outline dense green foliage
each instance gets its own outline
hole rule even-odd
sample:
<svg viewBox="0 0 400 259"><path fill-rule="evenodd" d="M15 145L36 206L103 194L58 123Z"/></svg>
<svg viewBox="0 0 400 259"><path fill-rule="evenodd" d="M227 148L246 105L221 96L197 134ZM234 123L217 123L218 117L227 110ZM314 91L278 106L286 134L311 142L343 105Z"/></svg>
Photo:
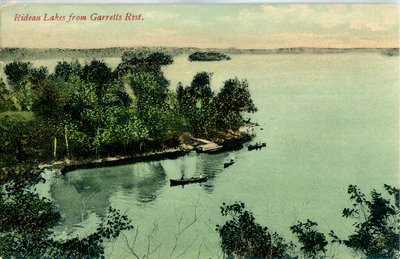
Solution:
<svg viewBox="0 0 400 259"><path fill-rule="evenodd" d="M51 155L51 143L47 140L50 138L50 134L48 126L41 121L34 119L33 113L29 112L8 112L0 114L0 121L0 147L0 168L17 164L30 162L31 163L38 159L42 159L44 160ZM0 179L2 179L4 175L0 175Z"/></svg>
<svg viewBox="0 0 400 259"><path fill-rule="evenodd" d="M4 72L7 76L9 84L14 87L18 87L18 86L22 81L26 79L26 78L29 74L29 70L31 69L32 64L29 62L23 62L17 61L19 62L14 62L7 64L4 68Z"/></svg>
<svg viewBox="0 0 400 259"><path fill-rule="evenodd" d="M39 181L45 181L39 175L40 172L34 169L24 169L28 171L21 173L24 168L19 168L18 172L7 172L13 179L6 182L1 181L0 186L0 254L3 258L23 258L32 257L37 258L47 257L51 258L60 257L101 257L104 253L104 249L103 242L114 239L123 231L132 229L131 221L117 210L110 208L108 213L99 225L95 232L85 237L76 237L68 239L64 239L56 238L53 227L57 225L61 218L60 214L55 207L52 201L46 198L40 197L33 189L34 185Z"/></svg>
<svg viewBox="0 0 400 259"><path fill-rule="evenodd" d="M375 190L371 190L371 200L367 199L365 195L354 185L350 185L348 189L352 206L343 210L343 217L355 219L354 228L354 233L343 240L339 239L333 231L329 234L333 237L334 242L342 243L356 251L360 252L369 257L382 258L395 258L399 255L400 235L400 227L399 223L400 211L400 203L399 201L400 189L386 185L384 187L388 193L394 199L389 199L385 198Z"/></svg>
<svg viewBox="0 0 400 259"><path fill-rule="evenodd" d="M270 233L267 227L264 227L255 222L255 219L252 212L245 209L245 205L242 203L235 203L231 205L222 204L221 213L224 217L229 215L231 218L222 226L217 225L216 231L217 230L221 238L221 246L224 252L229 256L235 257L256 258L276 258L289 257L289 251L293 248L293 244L284 242L286 241L276 233Z"/></svg>
<svg viewBox="0 0 400 259"><path fill-rule="evenodd" d="M241 81L236 78L225 81L223 86L217 95L212 91L211 84L212 73L200 72L195 75L189 87L184 87L181 83L177 88L177 98L179 107L179 111L185 120L184 125L197 135L206 136L212 135L215 130L219 130L232 129L237 130L243 123L242 112L252 113L257 111L257 110L250 96L247 81Z"/></svg>
<svg viewBox="0 0 400 259"><path fill-rule="evenodd" d="M299 222L296 224L291 226L290 228L293 234L295 234L302 245L300 250L304 253L305 257L315 257L319 255L321 256L325 255L327 242L324 234L317 231L316 228L318 224L308 219L305 223Z"/></svg>
<svg viewBox="0 0 400 259"><path fill-rule="evenodd" d="M201 72L195 75L189 87L178 86L177 92L170 90L169 81L165 78L161 68L173 62L171 56L158 52L127 52L122 57L122 61L114 71L103 61L93 60L82 66L78 61L58 62L52 74L44 67L34 68L30 62L13 62L6 65L5 69L10 89L0 81L1 100L0 107L2 111L17 110L34 111L33 122L16 122L14 126L9 119L4 121L0 138L4 139L8 144L0 150L0 157L10 162L21 162L25 159L47 160L67 157L78 158L94 156L126 155L178 146L180 135L187 132L201 136L213 137L217 132L223 132L229 129L236 130L243 122L241 113L256 111L249 92L247 82L236 79L228 80L219 94L215 95L211 90L211 74ZM29 141L21 141L22 136L31 137ZM9 159L10 154L17 154L13 159ZM30 150L36 150L38 155L33 154ZM29 132L30 126L35 132Z"/></svg>
<svg viewBox="0 0 400 259"><path fill-rule="evenodd" d="M217 118L216 124L224 128L236 128L241 125L242 121L241 112L249 112L253 113L257 111L257 109L251 99L248 84L246 80L241 81L237 78L234 79L230 79L224 82L224 84L221 90L216 97L214 105L219 114Z"/></svg>
<svg viewBox="0 0 400 259"><path fill-rule="evenodd" d="M189 55L189 60L192 61L215 61L228 60L232 59L230 57L222 53L214 52L196 52Z"/></svg>
<svg viewBox="0 0 400 259"><path fill-rule="evenodd" d="M15 108L11 93L10 92L7 88L2 78L0 78L0 112L6 111L10 111L15 109Z"/></svg>
<svg viewBox="0 0 400 259"><path fill-rule="evenodd" d="M332 243L344 245L357 253L361 253L368 258L397 258L400 254L400 227L399 223L400 211L400 189L385 184L384 187L391 198L385 198L375 190L372 190L370 200L354 185L350 185L348 189L352 206L343 210L343 217L354 219L354 232L345 239L341 239L331 230L329 234ZM217 225L216 230L219 234L221 239L221 249L229 256L251 258L290 258L292 254L296 254L293 243L288 244L276 233L270 234L267 227L263 227L256 222L252 212L246 209L243 203L237 202L231 205L222 204L221 213L224 217L228 215L232 218L221 226ZM327 249L328 242L325 235L317 230L318 223L308 220L303 223L299 221L289 228L296 236L301 245L300 249L305 258L324 258Z"/></svg>

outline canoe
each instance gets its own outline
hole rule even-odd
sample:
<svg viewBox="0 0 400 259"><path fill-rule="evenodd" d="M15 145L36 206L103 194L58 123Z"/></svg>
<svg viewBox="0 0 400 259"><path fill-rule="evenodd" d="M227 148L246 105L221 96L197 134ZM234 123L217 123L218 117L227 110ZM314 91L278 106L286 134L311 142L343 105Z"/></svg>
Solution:
<svg viewBox="0 0 400 259"><path fill-rule="evenodd" d="M224 168L226 168L235 163L235 161L233 160L231 160L224 163Z"/></svg>
<svg viewBox="0 0 400 259"><path fill-rule="evenodd" d="M199 183L207 181L207 177L190 177L192 178L182 179L170 179L170 186L183 185L194 183Z"/></svg>
<svg viewBox="0 0 400 259"><path fill-rule="evenodd" d="M256 150L258 149L262 149L260 148L266 147L266 143L257 143L253 145L250 144L248 147L249 152L250 151L256 149Z"/></svg>

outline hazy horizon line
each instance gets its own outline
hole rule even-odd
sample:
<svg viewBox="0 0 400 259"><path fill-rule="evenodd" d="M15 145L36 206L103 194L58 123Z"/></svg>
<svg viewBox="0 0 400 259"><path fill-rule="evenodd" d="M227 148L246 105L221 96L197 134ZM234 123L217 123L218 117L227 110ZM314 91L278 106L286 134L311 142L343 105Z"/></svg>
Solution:
<svg viewBox="0 0 400 259"><path fill-rule="evenodd" d="M399 50L400 46L382 47L322 47L300 46L287 47L265 48L248 48L226 47L222 48L218 47L195 47L189 46L185 47L169 46L148 46L142 45L140 46L121 46L105 47L85 48L81 48L59 47L48 47L50 48L42 47L14 47L6 46L0 47L0 49L58 49L79 50L102 49L130 48L165 48L188 49L210 49L231 50L229 49L238 50L268 50L291 49L394 49L398 48Z"/></svg>

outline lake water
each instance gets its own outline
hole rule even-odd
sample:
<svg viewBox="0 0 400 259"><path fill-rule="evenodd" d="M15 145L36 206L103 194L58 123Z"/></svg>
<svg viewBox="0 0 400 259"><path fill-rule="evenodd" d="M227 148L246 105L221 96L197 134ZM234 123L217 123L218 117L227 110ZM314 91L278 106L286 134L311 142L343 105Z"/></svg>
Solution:
<svg viewBox="0 0 400 259"><path fill-rule="evenodd" d="M257 136L253 141L267 142L267 148L257 151L243 150L215 155L193 153L174 160L165 160L114 167L75 171L51 179L50 193L64 216L62 224L58 227L61 232L72 235L90 233L110 205L127 214L133 221L136 230L125 233L114 242L107 244L106 256L110 258L132 258L127 242L139 256L151 253L150 258L220 258L219 238L214 226L227 220L219 214L221 204L242 200L253 212L258 222L281 234L288 240L296 240L288 228L298 220L303 221L308 218L319 223L319 229L327 234L331 228L344 238L351 230L351 223L341 217L342 209L349 205L347 190L348 184L356 184L366 193L375 188L382 191L383 183L399 186L399 117L398 108L399 58L387 57L377 54L347 54L294 55L232 55L232 60L217 62L189 62L186 56L177 56L172 64L163 70L173 89L179 81L189 84L195 73L202 71L213 72L212 85L216 92L228 78L247 79L253 99L259 111L250 117L261 126L254 129ZM169 179L180 177L183 172L186 176L203 175L209 176L209 182L181 187L169 187ZM236 157L237 163L223 170L223 162L230 156ZM351 257L347 249L337 249L334 254L340 258ZM109 60L114 67L117 60ZM331 247L328 254L332 254L335 248ZM66 233L67 227L75 231Z"/></svg>

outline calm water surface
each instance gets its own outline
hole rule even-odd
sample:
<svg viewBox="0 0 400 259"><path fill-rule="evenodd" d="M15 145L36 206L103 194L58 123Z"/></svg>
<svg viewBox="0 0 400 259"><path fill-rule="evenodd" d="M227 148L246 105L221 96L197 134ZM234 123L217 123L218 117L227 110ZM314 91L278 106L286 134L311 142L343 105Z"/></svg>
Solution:
<svg viewBox="0 0 400 259"><path fill-rule="evenodd" d="M398 145L399 141L398 110L399 59L386 57L376 54L331 54L327 55L233 55L231 61L213 62L188 62L186 55L175 58L174 63L164 69L166 77L171 81L171 88L175 88L178 82L189 84L195 73L202 71L213 72L212 86L216 92L228 78L248 79L252 96L259 111L251 117L261 125L253 130L258 135L254 141L266 141L268 147L259 151L240 151L215 155L193 153L179 159L158 161L98 169L80 170L52 178L50 192L65 218L58 228L62 234L80 235L91 232L110 205L119 209L131 218L137 231L127 232L116 241L107 245L106 255L111 258L132 258L127 243L140 255L151 253L150 258L217 258L222 256L219 246L219 239L214 226L226 221L219 213L219 208L223 202L243 201L254 213L257 221L280 233L288 240L295 240L288 227L298 220L302 221L308 218L318 222L321 230L326 233L333 229L341 236L348 234L352 225L341 217L342 209L349 204L347 190L348 184L356 184L366 192L374 188L381 190L384 183L399 185ZM204 175L209 177L208 183L176 187L169 187L169 178L178 178L183 174L187 176ZM236 157L237 163L223 170L223 162L230 156ZM336 257L343 258L352 256L344 249L339 249L335 251ZM108 60L114 66L119 60ZM67 227L72 228L73 232L66 232Z"/></svg>

